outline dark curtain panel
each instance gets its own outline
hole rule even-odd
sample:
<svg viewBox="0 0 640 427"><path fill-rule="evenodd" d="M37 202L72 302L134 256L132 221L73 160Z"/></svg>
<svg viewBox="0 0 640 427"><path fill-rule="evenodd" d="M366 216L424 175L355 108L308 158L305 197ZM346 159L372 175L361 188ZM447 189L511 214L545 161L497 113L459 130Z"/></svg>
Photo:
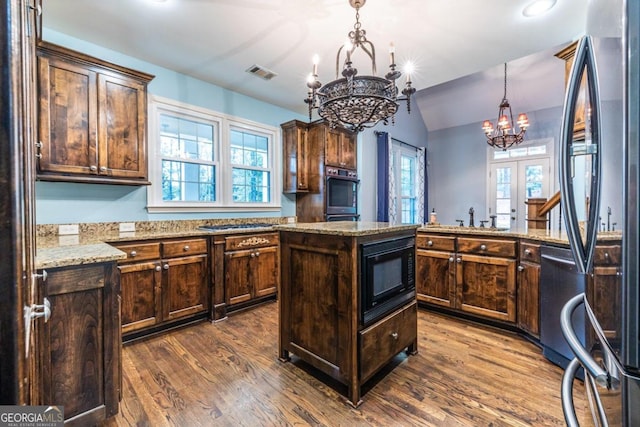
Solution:
<svg viewBox="0 0 640 427"><path fill-rule="evenodd" d="M375 133L377 138L377 222L388 222L389 218L389 175L389 146L390 142L387 132L376 131Z"/></svg>

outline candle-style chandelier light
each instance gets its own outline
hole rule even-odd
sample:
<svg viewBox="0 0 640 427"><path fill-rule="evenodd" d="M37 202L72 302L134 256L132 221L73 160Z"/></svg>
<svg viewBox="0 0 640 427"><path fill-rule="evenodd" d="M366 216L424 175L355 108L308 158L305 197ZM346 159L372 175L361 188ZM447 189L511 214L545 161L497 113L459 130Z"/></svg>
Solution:
<svg viewBox="0 0 640 427"><path fill-rule="evenodd" d="M401 72L396 70L394 46L390 47L390 64L389 71L384 78L376 76L375 46L366 37L366 32L359 21L359 10L367 0L349 0L350 5L356 9L356 20L353 30L348 33L348 42L339 48L336 57L336 79L324 85L318 80L318 57L314 56L313 71L307 82L308 95L305 101L308 105L310 121L314 109L318 109L318 114L333 127L341 126L356 132L373 126L380 121L387 125L389 120L394 121L394 116L398 108L398 101L406 100L408 113L410 113L410 97L416 91L411 85L411 75L407 72L405 87L402 91L403 97L398 97L397 79L401 76ZM365 52L372 61L372 76L359 75L351 60L353 54L358 48ZM343 49L346 57L342 67L342 78L338 78Z"/></svg>
<svg viewBox="0 0 640 427"><path fill-rule="evenodd" d="M507 98L507 62L504 65L504 95L499 107L498 118L495 128L489 119L484 121L482 127L486 135L488 144L493 147L501 149L504 151L514 145L521 143L524 139L526 130L529 126L528 116L524 113L520 113L517 118L518 130L514 127L513 115L510 104Z"/></svg>

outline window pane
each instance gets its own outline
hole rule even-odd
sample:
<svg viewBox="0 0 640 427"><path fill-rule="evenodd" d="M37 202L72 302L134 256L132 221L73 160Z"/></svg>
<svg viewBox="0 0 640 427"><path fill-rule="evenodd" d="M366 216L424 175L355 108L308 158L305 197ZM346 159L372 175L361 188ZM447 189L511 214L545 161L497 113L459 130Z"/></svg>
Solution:
<svg viewBox="0 0 640 427"><path fill-rule="evenodd" d="M270 202L270 172L266 171L249 169L233 168L232 173L232 182L233 202L240 202L266 203Z"/></svg>
<svg viewBox="0 0 640 427"><path fill-rule="evenodd" d="M542 165L534 165L532 166L527 166L525 169L525 175L526 185L525 189L527 198L536 197L542 197L543 171Z"/></svg>
<svg viewBox="0 0 640 427"><path fill-rule="evenodd" d="M402 223L415 223L416 214L415 210L416 200L415 198L403 198L401 204L402 202L401 213L401 219Z"/></svg>
<svg viewBox="0 0 640 427"><path fill-rule="evenodd" d="M176 161L162 160L162 197L164 201L205 201L210 202L215 201L215 167L211 165L206 165Z"/></svg>
<svg viewBox="0 0 640 427"><path fill-rule="evenodd" d="M235 130L231 130L231 139L230 160L232 164L256 167L261 168L267 168L269 163L269 141L267 137L243 131Z"/></svg>
<svg viewBox="0 0 640 427"><path fill-rule="evenodd" d="M165 114L160 114L160 151L162 156L169 157L187 159L195 159L207 161L214 161L214 156L213 144L214 142L214 125L207 123L200 123L190 120Z"/></svg>

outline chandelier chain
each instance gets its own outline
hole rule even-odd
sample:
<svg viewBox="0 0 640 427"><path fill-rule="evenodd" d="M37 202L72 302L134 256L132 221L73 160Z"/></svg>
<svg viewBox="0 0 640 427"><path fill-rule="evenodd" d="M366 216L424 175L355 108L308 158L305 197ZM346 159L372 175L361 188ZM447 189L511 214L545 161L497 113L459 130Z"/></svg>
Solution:
<svg viewBox="0 0 640 427"><path fill-rule="evenodd" d="M504 94L503 99L507 100L507 63L505 62L504 66L505 70L504 75Z"/></svg>

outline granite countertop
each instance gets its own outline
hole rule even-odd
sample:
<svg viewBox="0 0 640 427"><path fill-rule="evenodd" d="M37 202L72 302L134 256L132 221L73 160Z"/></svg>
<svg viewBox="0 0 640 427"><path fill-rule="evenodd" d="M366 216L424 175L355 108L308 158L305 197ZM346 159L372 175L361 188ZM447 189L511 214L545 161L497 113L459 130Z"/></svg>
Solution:
<svg viewBox="0 0 640 427"><path fill-rule="evenodd" d="M79 235L58 235L58 224L37 225L36 252L35 265L37 269L61 267L111 261L115 261L126 258L126 254L110 245L110 243L158 239L193 237L204 237L220 234L230 234L251 233L274 230L272 226L263 226L252 228L232 228L217 230L205 230L198 227L210 225L242 225L257 223L274 225L287 218L253 218L230 220L192 220L152 221L136 222L136 232L119 232L119 223L93 223L79 224Z"/></svg>
<svg viewBox="0 0 640 427"><path fill-rule="evenodd" d="M555 244L568 245L568 238L565 232L561 232L557 230L548 230L544 229L534 230L504 230L487 228L475 227L445 226L439 225L425 224L418 229L419 232L428 232L445 233L461 235L489 235L495 237L508 237L538 241L542 243L550 243ZM598 241L620 241L622 234L618 230L611 232L599 232L597 236Z"/></svg>
<svg viewBox="0 0 640 427"><path fill-rule="evenodd" d="M380 222L365 222L343 221L338 221L334 222L303 223L287 224L274 225L274 229L282 231L310 233L313 234L321 234L347 236L360 236L380 234L398 231L409 230L415 230L421 226L417 224L395 224Z"/></svg>

